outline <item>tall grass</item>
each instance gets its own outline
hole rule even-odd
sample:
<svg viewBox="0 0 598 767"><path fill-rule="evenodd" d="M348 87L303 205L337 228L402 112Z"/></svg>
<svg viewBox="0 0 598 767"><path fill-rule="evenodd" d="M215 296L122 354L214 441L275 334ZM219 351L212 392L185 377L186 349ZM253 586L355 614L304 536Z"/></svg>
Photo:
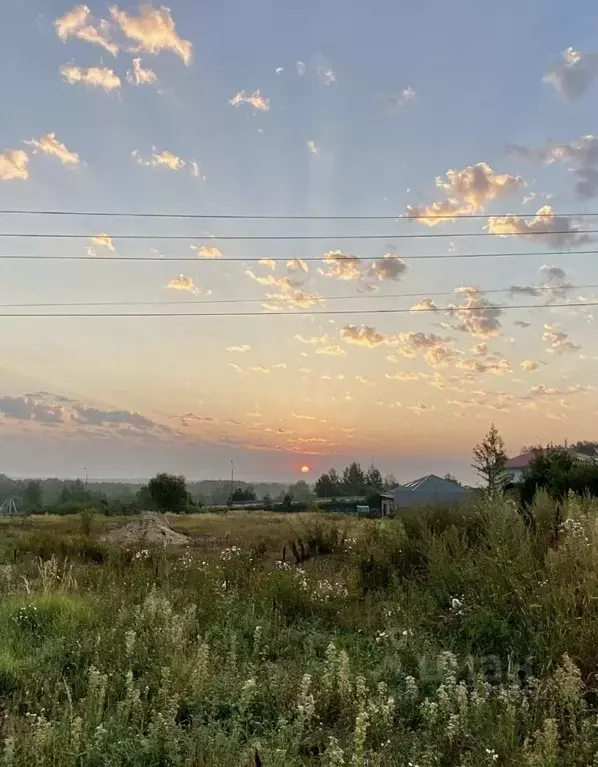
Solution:
<svg viewBox="0 0 598 767"><path fill-rule="evenodd" d="M251 515L181 522L196 541L187 549L118 552L96 542L100 519L87 531L69 522L48 524L42 548L37 520L3 526L0 571L0 738L0 765L32 765L42 767L238 766L407 767L508 765L529 767L598 765L597 693L598 579L597 504L571 498L558 510L544 497L532 508L533 526L508 501L396 520L353 520L316 515L294 522L271 516L274 536L261 516L251 537ZM288 541L301 541L306 555L300 564L280 558Z"/></svg>

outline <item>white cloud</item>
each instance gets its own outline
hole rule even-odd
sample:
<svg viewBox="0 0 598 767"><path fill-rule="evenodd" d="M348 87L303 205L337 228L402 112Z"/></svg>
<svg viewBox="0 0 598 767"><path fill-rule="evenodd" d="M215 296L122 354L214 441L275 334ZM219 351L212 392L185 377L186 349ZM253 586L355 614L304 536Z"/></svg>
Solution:
<svg viewBox="0 0 598 767"><path fill-rule="evenodd" d="M424 357L428 364L434 367L445 365L453 359L455 352L450 348L451 340L449 339L440 337L433 333L427 334L420 332L402 332L397 335L394 341L397 345L397 355L392 355L387 359L394 362L400 361L400 357L415 358L419 352L423 352Z"/></svg>
<svg viewBox="0 0 598 767"><path fill-rule="evenodd" d="M8 150L0 155L0 181L17 180L29 180L29 175L28 167L29 158L26 152L22 150Z"/></svg>
<svg viewBox="0 0 598 767"><path fill-rule="evenodd" d="M271 269L273 272L276 268L277 262L273 259L269 258L262 258L264 259L260 259L258 263L266 268Z"/></svg>
<svg viewBox="0 0 598 767"><path fill-rule="evenodd" d="M498 335L502 326L500 320L502 313L501 308L494 305L484 298L478 288L472 287L459 287L456 292L464 296L465 302L457 306L448 306L448 313L460 320L454 327L459 330L470 333L475 337L490 339Z"/></svg>
<svg viewBox="0 0 598 767"><path fill-rule="evenodd" d="M121 81L111 68L99 67L82 68L73 65L65 65L60 68L61 75L66 82L72 85L79 83L93 87L98 87L103 89L107 92L117 89L121 87Z"/></svg>
<svg viewBox="0 0 598 767"><path fill-rule="evenodd" d="M193 278L181 274L177 277L170 280L167 285L168 289L192 292L194 294L198 294L199 290L194 282Z"/></svg>
<svg viewBox="0 0 598 767"><path fill-rule="evenodd" d="M364 326L347 325L340 329L340 334L342 339L348 343L364 346L372 348L388 342L389 337L377 331L374 327Z"/></svg>
<svg viewBox="0 0 598 767"><path fill-rule="evenodd" d="M402 90L399 94L391 97L388 102L390 107L396 108L400 108L404 106L409 102L413 100L416 96L416 91L409 86Z"/></svg>
<svg viewBox="0 0 598 767"><path fill-rule="evenodd" d="M97 256L96 248L105 248L111 252L115 252L115 246L113 240L109 235L104 233L91 237L91 246L89 246L87 250L88 254L93 257Z"/></svg>
<svg viewBox="0 0 598 767"><path fill-rule="evenodd" d="M504 373L511 372L511 364L509 361L504 359L497 362L488 362L475 359L462 359L457 362L456 367L474 374L483 374L490 373L496 375L503 375Z"/></svg>
<svg viewBox="0 0 598 767"><path fill-rule="evenodd" d="M319 152L319 148L314 140L310 140L307 142L307 146L310 153L316 154Z"/></svg>
<svg viewBox="0 0 598 767"><path fill-rule="evenodd" d="M558 331L555 325L545 323L544 327L543 340L548 343L547 351L558 355L569 352L579 351L582 347L575 344L569 339L569 335L563 331Z"/></svg>
<svg viewBox="0 0 598 767"><path fill-rule="evenodd" d="M459 216L474 213L483 209L486 204L509 195L518 190L525 183L521 177L507 174L496 174L487 163L483 162L458 170L449 170L446 174L446 178L437 177L435 185L445 193L446 199L435 202L429 206L407 206L406 212L409 217L416 218L423 216L444 216L447 218L422 218L421 222L429 226L434 226L443 222L454 220Z"/></svg>
<svg viewBox="0 0 598 767"><path fill-rule="evenodd" d="M275 73L278 74L280 74L284 72L284 68L282 67L278 67L275 69Z"/></svg>
<svg viewBox="0 0 598 767"><path fill-rule="evenodd" d="M287 262L287 268L292 271L298 271L300 270L308 274L309 269L308 264L305 260L301 259L292 259Z"/></svg>
<svg viewBox="0 0 598 767"><path fill-rule="evenodd" d="M141 58L134 58L132 63L133 67L132 71L127 71L127 79L129 83L137 85L145 85L143 84L151 85L157 83L157 76L153 70L144 68L141 63Z"/></svg>
<svg viewBox="0 0 598 767"><path fill-rule="evenodd" d="M305 62L301 61L296 61L296 66L297 72L299 76L303 76L305 74L306 70L306 66Z"/></svg>
<svg viewBox="0 0 598 767"><path fill-rule="evenodd" d="M70 151L64 144L57 139L55 133L48 133L38 140L34 139L23 142L27 145L31 146L45 154L57 157L63 165L77 165L80 159L78 154Z"/></svg>
<svg viewBox="0 0 598 767"><path fill-rule="evenodd" d="M222 252L216 247L212 246L208 247L203 245L199 246L191 245L191 249L195 251L199 258L212 260L222 258L223 256Z"/></svg>
<svg viewBox="0 0 598 767"><path fill-rule="evenodd" d="M226 348L226 352L244 353L251 350L251 346L246 344L241 345L231 346L230 346Z"/></svg>
<svg viewBox="0 0 598 767"><path fill-rule="evenodd" d="M551 70L543 77L543 81L553 86L561 96L567 99L574 99L580 97L594 82L598 69L598 55L593 53L584 54L570 47L562 52L560 60L553 65Z"/></svg>
<svg viewBox="0 0 598 767"><path fill-rule="evenodd" d="M411 308L411 311L417 312L422 311L439 311L433 299L429 298L422 298L418 303Z"/></svg>
<svg viewBox="0 0 598 767"><path fill-rule="evenodd" d="M251 105L254 109L262 111L268 111L270 108L270 99L262 96L261 91L257 90L250 94L246 94L244 90L240 91L228 101L230 105L237 106L245 103Z"/></svg>
<svg viewBox="0 0 598 767"><path fill-rule="evenodd" d="M302 414L298 414L294 412L292 412L292 417L293 417L299 420L306 420L311 421L316 420L314 416Z"/></svg>
<svg viewBox="0 0 598 767"><path fill-rule="evenodd" d="M119 46L110 39L111 35L110 26L106 20L88 22L91 10L85 5L76 5L61 18L54 22L58 36L64 43L71 36L94 45L101 46L115 57L119 50Z"/></svg>
<svg viewBox="0 0 598 767"><path fill-rule="evenodd" d="M257 366L252 366L248 369L252 372L262 374L269 374L270 370L269 368L263 365L259 365Z"/></svg>
<svg viewBox="0 0 598 767"><path fill-rule="evenodd" d="M520 364L521 369L526 372L532 372L538 370L538 362L531 360L523 360Z"/></svg>
<svg viewBox="0 0 598 767"><path fill-rule="evenodd" d="M164 167L174 171L178 171L185 167L186 162L179 157L167 150L160 152L157 151L156 147L152 147L153 154L149 160L144 160L136 149L133 151L132 156L136 159L137 163L146 167Z"/></svg>
<svg viewBox="0 0 598 767"><path fill-rule="evenodd" d="M316 68L316 73L321 82L325 85L330 85L336 81L336 76L334 72L328 67L324 65L318 65Z"/></svg>
<svg viewBox="0 0 598 767"><path fill-rule="evenodd" d="M291 277L276 277L272 275L261 276L255 275L250 268L244 273L252 279L262 285L276 289L278 293L267 293L265 297L271 301L262 304L263 310L267 312L275 312L280 311L286 307L306 309L318 304L323 303L324 299L321 295L309 293L303 290L301 282Z"/></svg>
<svg viewBox="0 0 598 767"><path fill-rule="evenodd" d="M156 9L149 5L141 5L139 9L139 16L129 15L114 5L110 7L110 12L113 19L120 27L125 36L139 44L137 50L155 55L163 51L170 50L180 57L187 66L191 63L192 55L192 44L178 36L170 9L163 7Z"/></svg>
<svg viewBox="0 0 598 767"><path fill-rule="evenodd" d="M488 223L488 229L490 233L500 236L519 236L529 241L542 243L554 249L579 246L591 241L587 235L579 233L579 225L573 217L554 214L551 206L547 205L540 208L533 219L526 219L513 214L501 217L490 217Z"/></svg>
<svg viewBox="0 0 598 767"><path fill-rule="evenodd" d="M322 271L323 275L341 280L348 281L359 279L361 276L361 262L359 258L355 256L347 256L338 250L336 251L328 251L324 256L324 263L330 267L326 272Z"/></svg>

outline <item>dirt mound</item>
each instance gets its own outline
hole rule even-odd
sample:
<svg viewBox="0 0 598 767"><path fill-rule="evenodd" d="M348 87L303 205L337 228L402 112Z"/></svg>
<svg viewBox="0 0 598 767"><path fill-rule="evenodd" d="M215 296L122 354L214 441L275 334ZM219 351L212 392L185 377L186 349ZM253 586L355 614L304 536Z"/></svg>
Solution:
<svg viewBox="0 0 598 767"><path fill-rule="evenodd" d="M169 546L179 546L188 545L191 540L188 536L178 533L171 528L166 519L160 515L149 512L142 512L139 517L105 535L102 540L107 543L125 546L137 546L141 547L154 545Z"/></svg>

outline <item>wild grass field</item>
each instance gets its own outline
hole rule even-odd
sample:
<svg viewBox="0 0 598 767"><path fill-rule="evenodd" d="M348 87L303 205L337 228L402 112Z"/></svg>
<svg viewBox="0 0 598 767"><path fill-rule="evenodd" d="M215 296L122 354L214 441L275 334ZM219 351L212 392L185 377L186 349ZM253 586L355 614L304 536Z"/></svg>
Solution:
<svg viewBox="0 0 598 767"><path fill-rule="evenodd" d="M598 535L596 503L570 499L560 510L542 496L525 525L513 503L504 501L389 520L363 520L320 514L236 513L169 518L174 528L192 538L190 546L175 549L119 548L101 543L102 534L125 519L39 517L0 521L0 682L1 764L45 767L238 766L414 767L508 765L542 767L598 765Z"/></svg>

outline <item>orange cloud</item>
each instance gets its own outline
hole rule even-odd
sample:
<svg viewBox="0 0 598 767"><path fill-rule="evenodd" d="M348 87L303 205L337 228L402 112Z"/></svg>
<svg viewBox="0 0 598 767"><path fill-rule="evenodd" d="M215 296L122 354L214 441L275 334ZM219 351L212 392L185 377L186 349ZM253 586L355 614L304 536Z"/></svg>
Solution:
<svg viewBox="0 0 598 767"><path fill-rule="evenodd" d="M125 36L139 44L137 49L155 55L163 51L171 50L188 66L191 62L192 56L192 44L178 36L170 9L163 7L155 9L150 5L141 5L139 9L139 16L129 15L114 5L110 7L110 12L113 19L120 27Z"/></svg>

